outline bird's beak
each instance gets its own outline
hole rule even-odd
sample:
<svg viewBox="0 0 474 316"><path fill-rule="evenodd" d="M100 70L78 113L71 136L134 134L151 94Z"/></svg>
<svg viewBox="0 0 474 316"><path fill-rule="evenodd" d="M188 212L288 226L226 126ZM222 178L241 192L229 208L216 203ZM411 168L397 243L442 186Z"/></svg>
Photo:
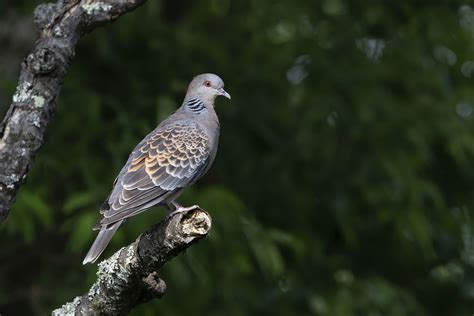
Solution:
<svg viewBox="0 0 474 316"><path fill-rule="evenodd" d="M226 92L223 88L221 88L217 90L218 94L219 95L223 96L229 99L231 99L231 98L230 94Z"/></svg>

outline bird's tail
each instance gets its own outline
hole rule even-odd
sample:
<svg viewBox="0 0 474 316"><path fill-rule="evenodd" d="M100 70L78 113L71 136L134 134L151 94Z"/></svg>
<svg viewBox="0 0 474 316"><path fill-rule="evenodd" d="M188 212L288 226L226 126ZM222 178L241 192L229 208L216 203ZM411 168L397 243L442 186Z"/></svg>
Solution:
<svg viewBox="0 0 474 316"><path fill-rule="evenodd" d="M105 249L112 237L116 231L120 226L124 220L120 220L116 222L108 225L101 228L94 242L88 252L84 260L83 261L83 265L95 262L97 259Z"/></svg>

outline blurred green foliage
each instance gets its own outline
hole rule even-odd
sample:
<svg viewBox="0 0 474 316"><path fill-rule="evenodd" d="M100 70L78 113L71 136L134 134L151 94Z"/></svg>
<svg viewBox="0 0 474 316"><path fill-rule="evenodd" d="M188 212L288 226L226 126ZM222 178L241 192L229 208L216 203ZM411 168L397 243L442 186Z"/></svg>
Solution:
<svg viewBox="0 0 474 316"><path fill-rule="evenodd" d="M180 198L184 204L199 204L214 216L211 235L160 271L169 288L166 297L133 310L133 315L371 315L470 315L474 310L474 88L474 5L463 1L361 1L335 0L313 1L190 0L184 1L148 1L144 6L82 39L65 83L43 147L7 221L0 228L0 312L5 315L45 314L87 290L95 278L95 265L81 266L82 259L95 235L90 229L115 177L134 145L180 104L189 79L202 72L218 72L232 96L232 102L217 101L222 129L219 154L208 175ZM114 237L107 255L133 240L145 229L165 216L164 210L156 208L129 221ZM31 14L35 3L22 1L6 6L23 14ZM14 80L0 83L12 95Z"/></svg>

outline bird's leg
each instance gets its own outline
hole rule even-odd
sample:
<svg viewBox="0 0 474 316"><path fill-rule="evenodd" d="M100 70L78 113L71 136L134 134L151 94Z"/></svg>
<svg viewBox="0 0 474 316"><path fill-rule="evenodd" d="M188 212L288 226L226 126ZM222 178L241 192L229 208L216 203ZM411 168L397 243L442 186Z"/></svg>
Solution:
<svg viewBox="0 0 474 316"><path fill-rule="evenodd" d="M168 204L164 204L164 206L167 210L169 214L173 212L176 208L174 204L172 203L166 203Z"/></svg>
<svg viewBox="0 0 474 316"><path fill-rule="evenodd" d="M175 201L174 200L171 204L174 206L175 210L175 211L179 209L182 209L183 207L182 205Z"/></svg>
<svg viewBox="0 0 474 316"><path fill-rule="evenodd" d="M181 213L197 209L200 207L197 205L193 205L189 207L184 207L180 204L177 202L174 201L169 204L167 204L168 209L171 211L168 215L168 218L170 218L175 215ZM172 207L174 207L174 210L172 210Z"/></svg>

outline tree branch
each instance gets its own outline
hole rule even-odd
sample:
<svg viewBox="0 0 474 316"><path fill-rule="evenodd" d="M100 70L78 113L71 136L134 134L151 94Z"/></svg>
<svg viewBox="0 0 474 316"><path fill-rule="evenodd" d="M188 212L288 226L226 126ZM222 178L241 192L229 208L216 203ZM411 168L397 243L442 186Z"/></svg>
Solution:
<svg viewBox="0 0 474 316"><path fill-rule="evenodd" d="M124 13L131 11L143 4L145 0L60 0L56 3L42 4L36 8L34 14L34 21L40 32L40 37L31 53L22 62L19 80L12 102L0 127L0 223L4 221L20 187L24 182L35 156L42 144L45 131L55 108L55 101L62 85L69 65L75 54L75 47L80 37L101 24L115 20Z"/></svg>
<svg viewBox="0 0 474 316"><path fill-rule="evenodd" d="M97 281L93 284L88 293L77 297L72 301L53 311L53 316L68 315L126 315L132 308L153 298L159 298L163 296L166 290L166 283L158 277L157 271L168 261L208 234L211 227L211 217L203 209L197 208L186 212L177 214L152 227L131 244L121 249L108 259L99 264L97 275Z"/></svg>

